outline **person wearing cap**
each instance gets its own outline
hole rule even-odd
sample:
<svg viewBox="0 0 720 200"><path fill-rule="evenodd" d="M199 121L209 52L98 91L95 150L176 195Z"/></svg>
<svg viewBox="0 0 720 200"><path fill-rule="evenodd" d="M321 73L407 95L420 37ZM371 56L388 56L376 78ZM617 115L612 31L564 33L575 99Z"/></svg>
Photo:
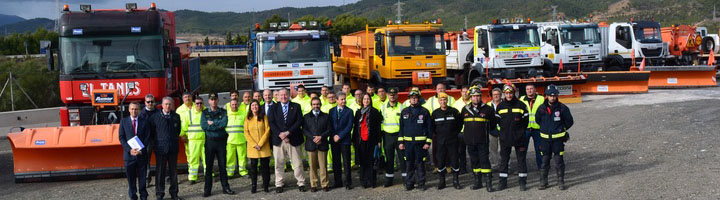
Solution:
<svg viewBox="0 0 720 200"><path fill-rule="evenodd" d="M446 85L445 84L441 82L436 85L436 94L428 99L427 100L422 106L432 113L433 112L440 107L440 105L438 95L442 93L445 93L446 89ZM431 147L431 155L433 156L430 156L433 165L438 166L436 154L436 150L435 145L437 145L437 143L433 143ZM448 104L452 105L455 101L454 97L448 95ZM435 173L435 171L432 172Z"/></svg>
<svg viewBox="0 0 720 200"><path fill-rule="evenodd" d="M526 157L527 150L526 146L528 141L524 134L527 127L529 114L525 104L515 98L516 87L512 84L505 84L503 90L505 97L502 102L498 105L496 113L498 120L500 137L499 135L501 149L500 153L501 157L501 161L499 167L500 171L499 174L500 178L498 190L502 190L507 187L508 167L511 152L514 147L517 160L520 191L526 191L527 172Z"/></svg>
<svg viewBox="0 0 720 200"><path fill-rule="evenodd" d="M226 129L228 121L227 112L225 109L218 107L219 102L217 93L210 93L208 102L210 106L208 109L203 110L201 120L202 128L205 132L205 165L207 170L205 172L205 185L203 197L209 197L211 194L213 181L212 180L212 173L210 169L213 169L215 158L218 160L218 167L220 171L220 176L223 193L231 195L236 193L230 189L226 168L226 151L228 135Z"/></svg>
<svg viewBox="0 0 720 200"><path fill-rule="evenodd" d="M565 166L564 159L564 144L569 138L569 133L566 131L573 126L574 122L570 109L564 104L558 101L559 92L555 85L549 85L545 91L547 101L539 107L535 118L539 124L541 141L540 147L543 158L541 176L541 184L538 189L543 190L548 188L548 174L550 167L550 161L553 155L555 156L555 164L559 189L563 190L567 189L564 183Z"/></svg>
<svg viewBox="0 0 720 200"><path fill-rule="evenodd" d="M535 151L536 157L536 164L538 169L541 169L542 161L542 157L540 153L541 152L539 148L541 143L539 134L540 134L539 126L536 122L535 115L540 105L544 104L545 98L537 93L536 89L534 84L531 83L526 85L525 90L527 94L519 98L526 106L526 107L529 112L529 121L527 129L525 133L528 143L526 146L527 149L531 138L533 141L533 146Z"/></svg>
<svg viewBox="0 0 720 200"><path fill-rule="evenodd" d="M292 99L292 103L293 101L301 106L302 113L303 115L309 113L312 109L310 103L311 105L311 97L306 93L306 89L304 85L298 85L296 91L297 89L297 95Z"/></svg>
<svg viewBox="0 0 720 200"><path fill-rule="evenodd" d="M401 111L406 107L404 105L398 102L398 88L390 88L388 94L388 102L381 105L381 112L383 116L383 122L381 128L383 132L383 148L385 155L386 162L385 169L385 177L386 181L384 187L389 187L393 185L394 174L395 170L395 158L397 153L398 166L402 177L405 178L406 176L405 170L406 166L404 156L404 152L398 148L398 133L400 128L399 124Z"/></svg>
<svg viewBox="0 0 720 200"><path fill-rule="evenodd" d="M464 141L464 124L460 131L458 143L458 164L460 167L460 174L467 173L467 149L466 145ZM468 104L471 103L469 92L469 86L465 85L461 87L461 92L462 98L456 101L452 106L462 113L463 108Z"/></svg>
<svg viewBox="0 0 720 200"><path fill-rule="evenodd" d="M495 129L497 120L493 108L482 103L481 88L477 86L469 87L469 94L471 97L471 102L462 108L461 114L464 124L464 141L467 146L468 154L469 153L474 175L474 183L471 189L476 190L482 188L482 180L484 176L488 192L493 192L491 168L488 153L489 135L491 131Z"/></svg>
<svg viewBox="0 0 720 200"><path fill-rule="evenodd" d="M457 189L461 189L458 178L460 169L457 161L457 154L458 136L463 124L458 110L452 107L448 106L448 95L445 93L438 93L436 96L440 105L440 107L433 111L431 114L434 125L432 131L432 135L434 136L435 154L436 161L435 166L437 170L439 181L437 188L441 189L445 188L445 175L447 174L446 167L450 166L452 170L453 180L453 186Z"/></svg>
<svg viewBox="0 0 720 200"><path fill-rule="evenodd" d="M399 136L399 150L405 150L407 179L406 177L405 187L408 191L415 188L415 182L420 190L426 190L425 185L425 162L432 140L431 130L434 124L427 120L431 120L430 112L425 108L420 105L420 90L414 89L409 92L409 100L410 106L403 109L401 113Z"/></svg>

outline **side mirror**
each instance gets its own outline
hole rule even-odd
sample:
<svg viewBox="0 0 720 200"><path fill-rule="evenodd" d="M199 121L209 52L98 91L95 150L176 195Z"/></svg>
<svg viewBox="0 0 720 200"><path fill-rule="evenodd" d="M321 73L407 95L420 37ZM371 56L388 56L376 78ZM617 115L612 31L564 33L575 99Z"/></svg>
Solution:
<svg viewBox="0 0 720 200"><path fill-rule="evenodd" d="M332 44L333 52L335 57L340 57L341 53L340 44L337 42L333 42Z"/></svg>
<svg viewBox="0 0 720 200"><path fill-rule="evenodd" d="M53 71L55 70L55 66L54 57L51 49L46 49L45 55L47 60L48 70L49 71Z"/></svg>
<svg viewBox="0 0 720 200"><path fill-rule="evenodd" d="M253 42L248 42L247 47L247 63L251 65L254 63L255 63L254 60L255 57L254 44Z"/></svg>
<svg viewBox="0 0 720 200"><path fill-rule="evenodd" d="M171 58L172 66L180 66L181 64L181 59L182 61L180 49L179 47L171 47Z"/></svg>

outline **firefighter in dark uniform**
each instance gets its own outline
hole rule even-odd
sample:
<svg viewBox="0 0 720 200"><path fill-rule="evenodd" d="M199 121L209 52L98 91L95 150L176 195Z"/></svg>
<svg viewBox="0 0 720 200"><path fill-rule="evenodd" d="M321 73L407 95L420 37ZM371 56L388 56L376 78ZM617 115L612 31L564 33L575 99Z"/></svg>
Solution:
<svg viewBox="0 0 720 200"><path fill-rule="evenodd" d="M541 184L538 189L543 190L548 188L548 173L550 169L550 160L554 154L559 189L563 190L567 189L564 183L565 164L563 159L564 155L564 144L569 138L569 134L567 131L574 123L573 118L569 109L566 105L558 101L559 92L555 85L549 85L545 91L547 99L544 104L540 105L536 114L536 120L540 126L541 143L540 147L543 160L541 175Z"/></svg>
<svg viewBox="0 0 720 200"><path fill-rule="evenodd" d="M457 157L458 155L457 146L459 145L458 138L459 133L462 127L462 119L457 109L454 108L448 105L448 95L445 93L439 93L437 96L440 108L435 109L432 113L432 119L434 123L432 134L434 137L434 143L436 150L435 158L437 159L436 166L439 177L439 183L437 187L439 189L445 188L445 183L446 167L451 165L453 177L453 186L457 189L461 189L458 178L460 170Z"/></svg>
<svg viewBox="0 0 720 200"><path fill-rule="evenodd" d="M493 108L482 103L481 88L477 86L472 86L469 91L471 98L471 103L467 104L462 110L461 113L464 123L464 141L467 146L468 152L470 156L472 166L475 178L472 189L475 190L482 188L482 176L486 178L487 192L493 192L492 183L491 165L489 158L489 133L496 128L497 119Z"/></svg>
<svg viewBox="0 0 720 200"><path fill-rule="evenodd" d="M398 139L399 145L399 149L404 150L405 154L407 176L405 186L408 191L413 189L416 182L421 190L426 190L425 186L425 162L432 139L431 131L433 124L428 120L431 120L430 112L419 103L420 95L420 90L414 89L409 92L409 98L410 106L403 109L401 113L400 128Z"/></svg>
<svg viewBox="0 0 720 200"><path fill-rule="evenodd" d="M516 87L512 84L506 84L503 88L504 98L498 106L496 110L496 116L499 118L498 121L500 136L499 135L501 149L500 153L501 157L501 162L499 166L500 171L499 174L500 178L498 191L507 188L508 166L511 152L514 146L516 154L518 169L520 191L525 191L526 187L527 175L526 156L527 151L526 147L528 142L525 136L525 131L529 122L529 114L524 103L515 98Z"/></svg>

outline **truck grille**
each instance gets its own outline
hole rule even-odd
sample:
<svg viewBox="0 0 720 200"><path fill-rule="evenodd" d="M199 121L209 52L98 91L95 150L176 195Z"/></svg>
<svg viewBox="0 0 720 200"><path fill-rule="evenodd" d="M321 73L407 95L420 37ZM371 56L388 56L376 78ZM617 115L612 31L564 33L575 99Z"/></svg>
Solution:
<svg viewBox="0 0 720 200"><path fill-rule="evenodd" d="M522 58L518 59L504 59L505 65L509 66L524 65L530 65L532 61L532 58Z"/></svg>
<svg viewBox="0 0 720 200"><path fill-rule="evenodd" d="M397 75L398 78L412 78L412 75L414 71L423 72L429 72L431 73L431 77L441 76L440 72L437 70L433 70L415 69L399 69L397 70L400 74Z"/></svg>
<svg viewBox="0 0 720 200"><path fill-rule="evenodd" d="M275 79L269 80L270 84L268 88L272 89L276 89L285 88L289 87L291 83L302 83L307 88L319 88L323 86L323 85L320 80L323 78L297 78L295 79Z"/></svg>
<svg viewBox="0 0 720 200"><path fill-rule="evenodd" d="M599 61L599 57L598 54L592 54L588 55L582 55L578 58L577 56L572 56L569 58L569 62L578 62L578 61L582 62L595 61Z"/></svg>
<svg viewBox="0 0 720 200"><path fill-rule="evenodd" d="M661 55L663 49L661 48L656 49L652 50L650 50L646 48L641 48L642 52L643 53L645 57L657 57Z"/></svg>

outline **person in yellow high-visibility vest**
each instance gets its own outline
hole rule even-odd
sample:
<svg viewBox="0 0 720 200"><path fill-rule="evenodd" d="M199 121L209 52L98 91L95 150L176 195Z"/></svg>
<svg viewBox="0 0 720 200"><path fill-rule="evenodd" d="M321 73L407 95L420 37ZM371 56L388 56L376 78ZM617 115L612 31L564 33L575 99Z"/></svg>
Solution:
<svg viewBox="0 0 720 200"><path fill-rule="evenodd" d="M240 176L244 176L248 174L246 167L247 148L246 143L246 139L244 135L244 122L248 111L247 107L241 107L240 103L236 100L231 100L229 108L227 111L228 121L227 125L225 129L228 134L227 145L227 162L226 169L228 177L231 177L235 175L235 168L238 167L238 173Z"/></svg>
<svg viewBox="0 0 720 200"><path fill-rule="evenodd" d="M321 110L321 111L328 114L333 107L337 107L336 96L333 92L329 91L326 95L327 99L325 103L322 103ZM327 154L327 168L328 172L332 172L333 171L332 166L332 149L329 149ZM321 100L322 101L322 97Z"/></svg>
<svg viewBox="0 0 720 200"><path fill-rule="evenodd" d="M342 85L341 91L346 95L346 99L347 105L348 105L353 102L355 102L355 97L354 99L353 94L350 87L350 86L351 85L346 83Z"/></svg>
<svg viewBox="0 0 720 200"><path fill-rule="evenodd" d="M187 92L185 92L182 96L183 104L182 104L176 108L175 112L180 116L181 122L181 123L189 119L189 111L193 109L194 107L194 97L191 93ZM179 136L181 141L182 141L185 148L185 152L186 156L190 155L190 148L188 148L187 128L185 126L181 126L181 132ZM158 173L156 172L156 174L160 174ZM157 176L156 179L158 178Z"/></svg>
<svg viewBox="0 0 720 200"><path fill-rule="evenodd" d="M399 143L398 134L400 128L399 123L401 117L400 114L405 107L402 103L398 102L398 96L399 88L389 88L388 103L383 103L380 110L383 117L383 121L381 127L384 136L383 139L383 147L386 161L385 172L386 181L384 187L388 187L392 186L395 172L395 159L396 153L399 166L398 172L399 170L403 179L406 179L406 167L404 157L404 152L398 148Z"/></svg>
<svg viewBox="0 0 720 200"><path fill-rule="evenodd" d="M230 100L237 100L239 101L240 96L239 91L235 90L231 91L230 92ZM230 110L230 102L229 102L225 104L224 109L226 110Z"/></svg>
<svg viewBox="0 0 720 200"><path fill-rule="evenodd" d="M536 89L534 84L527 84L525 90L526 88L526 95L519 98L519 100L525 104L526 108L529 112L529 121L525 135L526 141L529 142L525 144L525 147L527 150L530 140L532 137L534 149L536 154L536 164L538 169L542 169L542 157L540 147L541 141L540 132L540 128L538 124L535 119L535 114L540 106L545 102L545 97L537 93Z"/></svg>
<svg viewBox="0 0 720 200"><path fill-rule="evenodd" d="M297 93L296 97L292 99L292 102L300 104L302 112L302 115L309 113L311 110L310 100L311 100L309 96L306 92L305 89L306 89L304 85L298 85L296 91L297 89Z"/></svg>
<svg viewBox="0 0 720 200"><path fill-rule="evenodd" d="M204 148L205 138L205 134L201 126L201 122L202 112L205 108L202 97L195 97L195 104L192 109L186 110L181 117L181 135L185 134L188 140L186 153L188 165L188 177L190 184L194 184L197 182L200 162L205 163ZM206 168L203 170L212 170Z"/></svg>
<svg viewBox="0 0 720 200"><path fill-rule="evenodd" d="M388 100L387 94L385 88L379 87L375 90L377 91L376 95L372 98L372 102L373 106L374 107L379 110L381 110L381 106L385 104L387 104Z"/></svg>
<svg viewBox="0 0 720 200"><path fill-rule="evenodd" d="M328 94L332 93L329 88L328 86L322 86L320 96L321 104L324 105L328 104ZM321 109L322 111L322 106ZM324 110L323 112L325 112Z"/></svg>

